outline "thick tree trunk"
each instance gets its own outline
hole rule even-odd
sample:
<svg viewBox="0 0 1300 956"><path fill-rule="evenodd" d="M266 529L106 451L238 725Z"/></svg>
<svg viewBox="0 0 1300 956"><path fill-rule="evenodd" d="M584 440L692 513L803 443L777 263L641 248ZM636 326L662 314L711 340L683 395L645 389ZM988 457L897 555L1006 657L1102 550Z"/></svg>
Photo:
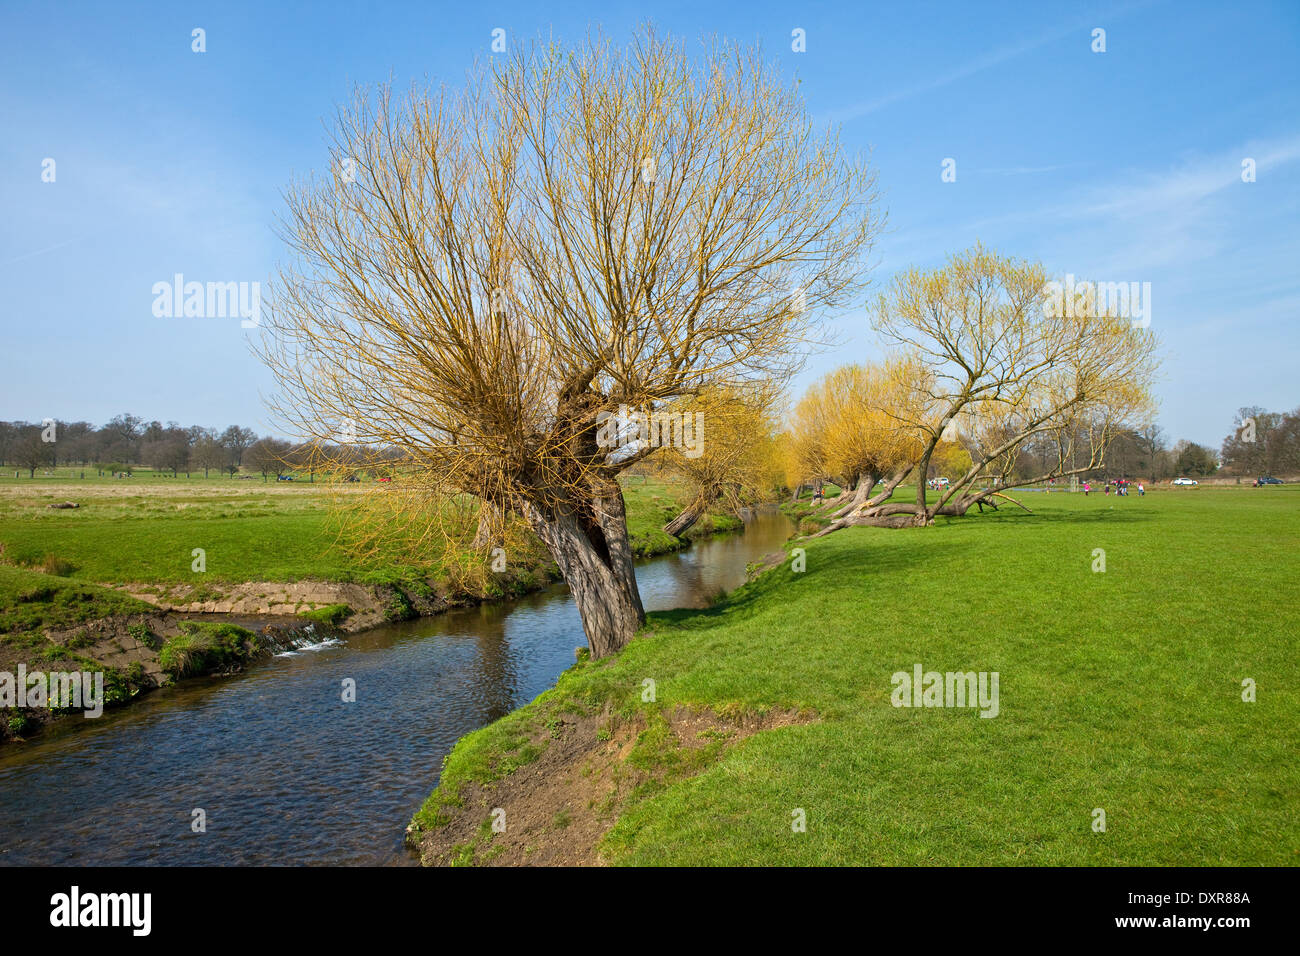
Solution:
<svg viewBox="0 0 1300 956"><path fill-rule="evenodd" d="M1015 504L1028 513L1033 513L1020 502L1001 493L990 489L959 496L942 505L931 506L923 517L917 514L916 505L903 502L884 503L845 515L814 536L821 537L847 526L869 526L898 528L931 525L935 516L965 516L972 505L978 505L982 511L985 506L998 510L992 498L1002 498Z"/></svg>
<svg viewBox="0 0 1300 956"><path fill-rule="evenodd" d="M917 515L917 507L914 503L900 502L889 502L871 509L871 516L883 516L905 514Z"/></svg>
<svg viewBox="0 0 1300 956"><path fill-rule="evenodd" d="M898 486L912 471L912 466L907 466L894 473L892 477L881 486L875 495L868 497L870 488L864 494L865 501L854 504L835 515L833 522L813 537L821 537L845 527L853 525L895 527L913 526L929 522L916 516L914 504L897 503L885 504Z"/></svg>
<svg viewBox="0 0 1300 956"><path fill-rule="evenodd" d="M870 498L864 504L864 508L872 508L888 500L892 495L894 491L911 472L913 467L908 466L898 471Z"/></svg>
<svg viewBox="0 0 1300 956"><path fill-rule="evenodd" d="M871 490L875 482L875 476L868 474L860 476L850 501L832 515L833 519L845 516L868 500Z"/></svg>
<svg viewBox="0 0 1300 956"><path fill-rule="evenodd" d="M708 503L703 495L699 495L674 518L661 528L664 532L678 538L682 537L707 511Z"/></svg>
<svg viewBox="0 0 1300 956"><path fill-rule="evenodd" d="M525 503L523 509L526 517L557 563L581 615L592 658L597 659L616 652L626 645L644 624L645 616L635 576L622 493L615 482L606 489L585 507L577 508L568 503L547 508Z"/></svg>
<svg viewBox="0 0 1300 956"><path fill-rule="evenodd" d="M926 450L917 466L917 473L918 479L917 483L916 504L914 510L918 523L928 523L929 516L927 512L927 487L929 466L933 450L933 445Z"/></svg>
<svg viewBox="0 0 1300 956"><path fill-rule="evenodd" d="M851 515L840 520L812 536L821 537L827 535L844 527L853 526L886 527L893 528L916 527L918 523L913 508L909 506L907 513L875 516L865 515Z"/></svg>
<svg viewBox="0 0 1300 956"><path fill-rule="evenodd" d="M499 539L499 528L502 523L499 511L494 504L488 501L481 501L476 532L471 547L477 550L483 550L494 546Z"/></svg>

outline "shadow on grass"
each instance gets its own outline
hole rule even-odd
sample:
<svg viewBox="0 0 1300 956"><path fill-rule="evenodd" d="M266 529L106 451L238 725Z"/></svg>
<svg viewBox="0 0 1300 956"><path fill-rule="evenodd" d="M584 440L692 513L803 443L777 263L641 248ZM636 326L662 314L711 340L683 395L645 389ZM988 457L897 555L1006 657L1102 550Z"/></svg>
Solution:
<svg viewBox="0 0 1300 956"><path fill-rule="evenodd" d="M963 517L949 516L939 516L936 520L935 528L963 527L976 527L989 524L1010 525L1045 522L1053 524L1093 524L1101 522L1144 522L1154 520L1155 513L1135 507L1131 510L1126 506L1101 510L1071 511L1048 510L1029 513L1010 505L1003 505L997 512L989 511L979 514L973 512ZM899 529L907 532L913 529Z"/></svg>
<svg viewBox="0 0 1300 956"><path fill-rule="evenodd" d="M1152 512L1143 510L1130 510L1126 507L1094 511L1080 511L1036 513L1034 517L1044 521L1057 524L1135 523L1152 521L1156 517Z"/></svg>
<svg viewBox="0 0 1300 956"><path fill-rule="evenodd" d="M784 589L791 593L804 582L815 582L818 589L827 590L825 579L830 578L833 586L852 588L878 584L884 586L939 559L977 550L979 545L969 542L931 540L923 547L870 547L871 538L886 535L933 534L935 529L852 528L813 542L807 556L807 569L798 573L792 570L792 559L789 552L781 564L725 595L708 608L684 608L653 612L647 615L647 625L686 629L710 627L721 618L741 620L753 613L760 599ZM797 538L787 543L790 548L807 548L810 540Z"/></svg>

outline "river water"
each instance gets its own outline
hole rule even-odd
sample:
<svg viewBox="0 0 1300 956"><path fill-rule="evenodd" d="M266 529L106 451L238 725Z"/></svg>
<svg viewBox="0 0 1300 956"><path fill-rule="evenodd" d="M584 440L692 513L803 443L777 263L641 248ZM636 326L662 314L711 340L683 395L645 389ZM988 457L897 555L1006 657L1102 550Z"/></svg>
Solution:
<svg viewBox="0 0 1300 956"><path fill-rule="evenodd" d="M578 613L563 584L517 600L379 628L331 644L273 659L233 678L199 679L151 693L138 702L95 720L67 718L30 744L0 748L0 864L167 864L172 865L413 864L402 844L405 825L436 784L442 760L458 738L524 704L552 685L585 642ZM781 548L793 525L772 508L753 515L744 532L698 542L683 552L643 561L636 572L646 610L705 606L711 597L744 582L746 564ZM343 679L356 680L357 702L342 703ZM205 811L206 833L194 833L194 810Z"/></svg>

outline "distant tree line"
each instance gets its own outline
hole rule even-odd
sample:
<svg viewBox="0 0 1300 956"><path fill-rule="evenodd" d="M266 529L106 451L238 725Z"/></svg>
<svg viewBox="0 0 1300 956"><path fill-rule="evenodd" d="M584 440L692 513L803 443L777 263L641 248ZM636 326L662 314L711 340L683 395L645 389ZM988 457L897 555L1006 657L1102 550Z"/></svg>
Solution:
<svg viewBox="0 0 1300 956"><path fill-rule="evenodd" d="M1263 475L1292 475L1300 473L1300 408L1286 413L1273 412L1254 406L1239 409L1235 417L1233 430L1224 440L1218 454L1210 447L1186 440L1168 443L1161 428L1153 423L1117 432L1107 449L1103 466L1088 473L1095 476L1126 477L1148 477L1154 480L1166 480L1177 477L1203 477L1215 474L1238 477L1257 477ZM1017 477L1030 475L1041 471L1066 450L1078 447L1080 443L1055 433L1047 433L1026 444L1015 469Z"/></svg>
<svg viewBox="0 0 1300 956"><path fill-rule="evenodd" d="M1300 408L1285 413L1269 412L1259 406L1240 408L1235 419L1233 431L1224 439L1220 453L1224 471L1237 476L1292 475L1300 472Z"/></svg>
<svg viewBox="0 0 1300 956"><path fill-rule="evenodd" d="M1178 477L1204 477L1215 473L1220 468L1214 451L1206 446L1186 440L1179 440L1170 444L1162 429L1152 421L1138 427L1119 429L1109 443L1102 464L1079 474L1093 478L1119 477L1140 478L1162 481ZM1083 444L1070 436L1046 433L1024 447L1014 470L1017 480L1042 471L1045 463L1054 461L1063 454L1068 460L1081 454L1077 451Z"/></svg>
<svg viewBox="0 0 1300 956"><path fill-rule="evenodd" d="M350 460L347 450L315 444L294 443L271 436L259 436L253 429L233 424L223 430L201 426L182 426L175 422L146 421L134 415L123 414L98 427L87 421L71 422L55 420L38 423L0 420L0 467L23 469L33 478L37 470L66 466L94 468L99 473L128 473L141 466L176 476L202 472L206 478L213 472L234 475L245 469L267 476L305 470L314 474L315 462L327 457L333 462ZM357 462L375 460L374 450L357 448L353 454Z"/></svg>

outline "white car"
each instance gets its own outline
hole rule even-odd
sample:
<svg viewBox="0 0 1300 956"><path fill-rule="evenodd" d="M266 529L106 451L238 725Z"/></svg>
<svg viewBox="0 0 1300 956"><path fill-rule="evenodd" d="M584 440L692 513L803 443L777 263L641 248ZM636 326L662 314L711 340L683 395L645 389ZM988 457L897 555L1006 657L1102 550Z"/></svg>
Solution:
<svg viewBox="0 0 1300 956"><path fill-rule="evenodd" d="M1199 485L1197 481L1193 479L1183 477L1172 480L1172 485L1194 486Z"/></svg>

